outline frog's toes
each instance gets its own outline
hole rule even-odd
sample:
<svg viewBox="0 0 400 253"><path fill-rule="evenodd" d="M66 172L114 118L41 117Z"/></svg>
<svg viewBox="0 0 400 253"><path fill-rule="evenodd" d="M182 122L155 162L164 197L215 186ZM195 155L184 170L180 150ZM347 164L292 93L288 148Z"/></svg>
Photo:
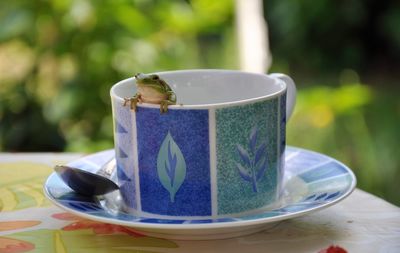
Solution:
<svg viewBox="0 0 400 253"><path fill-rule="evenodd" d="M140 100L136 97L134 97L130 99L130 106L131 110L132 110L136 111L137 109L137 104L139 101Z"/></svg>
<svg viewBox="0 0 400 253"><path fill-rule="evenodd" d="M168 107L163 105L164 104L160 105L160 113L162 114L167 112L168 111Z"/></svg>
<svg viewBox="0 0 400 253"><path fill-rule="evenodd" d="M126 106L129 102L130 104L131 99L130 101L130 98L124 98L124 101L123 106Z"/></svg>
<svg viewBox="0 0 400 253"><path fill-rule="evenodd" d="M168 101L162 101L160 104L160 113L162 114L168 112L168 105L169 105Z"/></svg>

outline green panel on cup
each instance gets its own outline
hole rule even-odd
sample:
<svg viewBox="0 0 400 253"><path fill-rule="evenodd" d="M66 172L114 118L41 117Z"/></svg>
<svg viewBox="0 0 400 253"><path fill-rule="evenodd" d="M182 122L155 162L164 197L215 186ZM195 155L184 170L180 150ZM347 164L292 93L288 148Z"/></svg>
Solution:
<svg viewBox="0 0 400 253"><path fill-rule="evenodd" d="M280 113L281 115L280 101L281 97L276 97L269 100L245 105L216 109L216 132L217 162L217 173L218 191L217 195L218 203L218 214L232 214L239 213L263 207L275 201L277 194L277 172L280 165L278 151L280 154L280 132Z"/></svg>

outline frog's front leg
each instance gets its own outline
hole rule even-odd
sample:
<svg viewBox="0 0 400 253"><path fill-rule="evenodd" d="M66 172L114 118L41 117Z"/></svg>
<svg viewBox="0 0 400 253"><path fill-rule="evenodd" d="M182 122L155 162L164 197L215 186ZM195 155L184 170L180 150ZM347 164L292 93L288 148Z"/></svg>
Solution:
<svg viewBox="0 0 400 253"><path fill-rule="evenodd" d="M176 97L175 93L171 92L168 92L168 99L166 100L161 101L160 106L160 112L162 113L166 113L168 111L168 107L169 105L173 105L176 104Z"/></svg>
<svg viewBox="0 0 400 253"><path fill-rule="evenodd" d="M168 107L169 105L173 105L176 104L176 103L169 100L163 100L162 102L161 100L160 107L160 113L164 113L168 112Z"/></svg>
<svg viewBox="0 0 400 253"><path fill-rule="evenodd" d="M140 93L136 93L133 97L128 98L124 98L124 102L123 106L125 106L129 103L130 104L130 108L131 110L135 110L136 112L137 108L137 104L139 101L139 103L143 102L141 100L141 95Z"/></svg>

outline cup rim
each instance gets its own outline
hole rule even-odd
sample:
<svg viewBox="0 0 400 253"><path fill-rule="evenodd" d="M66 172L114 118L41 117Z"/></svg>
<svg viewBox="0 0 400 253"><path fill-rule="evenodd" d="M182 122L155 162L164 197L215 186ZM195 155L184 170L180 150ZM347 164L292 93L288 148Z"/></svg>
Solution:
<svg viewBox="0 0 400 253"><path fill-rule="evenodd" d="M191 104L187 105L183 104L169 105L167 110L186 109L212 109L228 107L244 105L275 98L286 92L287 88L287 84L281 79L272 77L268 74L257 73L238 70L214 69L188 69L184 70L180 70L164 71L148 73L149 74L155 74L159 75L168 74L173 74L186 73L190 72L195 73L203 72L208 73L239 73L265 77L276 81L282 85L282 87L279 91L269 94L257 97L234 101L217 103L201 104ZM117 95L115 91L117 87L134 80L134 77L132 77L121 80L113 85L110 90L110 95L113 100L115 99L119 102L124 103L124 98ZM139 107L150 108L159 108L159 104L141 103L136 105Z"/></svg>

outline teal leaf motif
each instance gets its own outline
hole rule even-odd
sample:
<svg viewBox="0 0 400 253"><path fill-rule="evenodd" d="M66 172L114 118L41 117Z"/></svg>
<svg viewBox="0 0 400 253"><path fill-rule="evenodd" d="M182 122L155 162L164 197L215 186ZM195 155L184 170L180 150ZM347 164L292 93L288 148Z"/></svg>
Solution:
<svg viewBox="0 0 400 253"><path fill-rule="evenodd" d="M174 140L169 131L167 135L161 145L160 149L158 153L157 162L157 170L159 179L164 188L169 192L170 196L170 201L173 202L175 201L175 196L177 192L183 183L185 179L186 175L186 163L183 155L179 147Z"/></svg>
<svg viewBox="0 0 400 253"><path fill-rule="evenodd" d="M249 152L239 144L236 144L236 149L240 159L240 163L236 163L236 167L238 171L241 178L251 183L254 192L258 192L258 187L257 183L261 180L265 173L268 168L268 164L267 145L265 141L259 144L258 128L255 126L251 129L248 141Z"/></svg>
<svg viewBox="0 0 400 253"><path fill-rule="evenodd" d="M247 166L251 166L251 163L249 153L239 144L237 144L237 150L242 160L245 164Z"/></svg>
<svg viewBox="0 0 400 253"><path fill-rule="evenodd" d="M250 134L250 140L249 145L250 151L254 153L256 145L258 131L257 127L253 127Z"/></svg>
<svg viewBox="0 0 400 253"><path fill-rule="evenodd" d="M254 161L254 165L256 165L256 166L265 158L266 148L266 143L263 143L258 149L255 155Z"/></svg>
<svg viewBox="0 0 400 253"><path fill-rule="evenodd" d="M247 181L251 181L252 179L250 174L240 163L236 163L236 165L241 177Z"/></svg>

